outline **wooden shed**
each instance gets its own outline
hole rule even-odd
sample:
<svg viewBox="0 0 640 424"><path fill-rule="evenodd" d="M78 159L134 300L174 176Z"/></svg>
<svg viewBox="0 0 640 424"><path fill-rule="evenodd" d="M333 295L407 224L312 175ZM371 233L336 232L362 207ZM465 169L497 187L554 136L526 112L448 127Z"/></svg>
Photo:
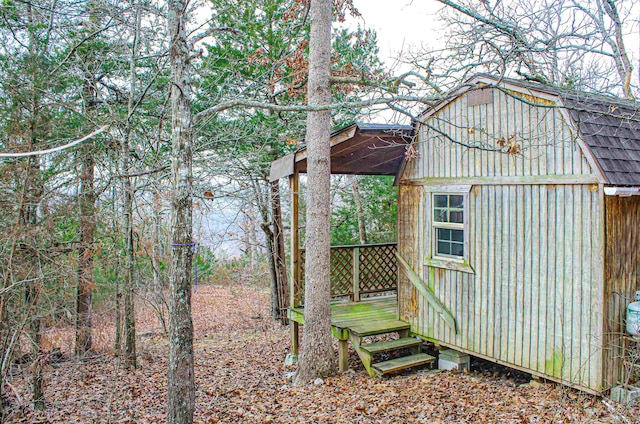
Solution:
<svg viewBox="0 0 640 424"><path fill-rule="evenodd" d="M611 97L565 91L531 83L479 74L419 117L413 128L386 126L349 126L332 136L332 171L336 173L376 173L396 175L398 191L398 233L396 258L386 253L367 263L361 253L349 253L355 271L347 276L353 283L351 301L364 300L354 294L368 268L387 261L397 280L397 306L395 318L406 325L402 331L444 347L499 363L597 394L627 379L625 353L640 346L624 334L625 308L640 285L640 105ZM293 212L291 307L293 354L297 354L297 323L304 323L301 301L303 256L297 240L297 215ZM360 351L364 331L341 321L345 312L337 312L333 333L341 342L341 369L346 369L346 343L350 339L371 375L371 356ZM297 211L297 175L304 170L305 151L301 151L273 163L272 179L289 176L292 186L292 200ZM397 148L374 149L386 143ZM385 303L385 319L389 320L389 305ZM405 152L407 136L412 138L410 147ZM373 320L373 312L367 312L367 320Z"/></svg>
<svg viewBox="0 0 640 424"><path fill-rule="evenodd" d="M624 378L622 351L637 348L634 341L624 336L624 311L640 283L640 105L609 97L568 92L519 81L479 75L419 119L414 145L419 157L406 163L399 181L398 253L454 318L454 325L442 319L442 314L429 303L406 273L400 275L398 290L398 316L411 324L411 332L442 345L592 392L607 390Z"/></svg>

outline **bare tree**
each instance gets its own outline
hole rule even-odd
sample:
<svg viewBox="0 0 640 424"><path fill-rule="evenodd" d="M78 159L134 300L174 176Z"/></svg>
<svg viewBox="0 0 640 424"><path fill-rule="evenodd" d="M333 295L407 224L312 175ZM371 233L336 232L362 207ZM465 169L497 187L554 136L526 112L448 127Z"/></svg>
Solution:
<svg viewBox="0 0 640 424"><path fill-rule="evenodd" d="M133 201L134 191L130 175L131 163L131 136L133 129L133 119L136 100L135 96L137 80L136 71L136 57L139 44L141 12L139 5L135 12L134 18L133 41L129 59L129 88L126 118L123 131L120 156L123 198L124 229L125 243L124 242L125 264L124 303L124 353L125 365L129 368L135 368L137 364L136 355L135 307L134 299L135 289L134 237L133 230Z"/></svg>
<svg viewBox="0 0 640 424"><path fill-rule="evenodd" d="M170 278L169 349L168 382L168 406L166 422L170 424L192 423L195 404L193 341L193 326L191 314L191 293L193 230L192 160L193 155L192 136L192 116L190 107L191 81L191 55L188 41L185 14L189 0L168 0L168 21L170 44L169 52L171 73L172 136L172 160L171 241L172 260Z"/></svg>
<svg viewBox="0 0 640 424"><path fill-rule="evenodd" d="M454 74L459 80L469 74L481 71L519 77L538 82L574 89L609 92L617 90L627 98L633 98L631 82L633 69L625 43L625 21L630 22L627 18L637 13L636 2L621 3L610 0L598 0L590 2L582 2L575 0L545 0L538 3L518 0L498 1L438 0L446 6L443 17L447 25L445 59L441 73Z"/></svg>

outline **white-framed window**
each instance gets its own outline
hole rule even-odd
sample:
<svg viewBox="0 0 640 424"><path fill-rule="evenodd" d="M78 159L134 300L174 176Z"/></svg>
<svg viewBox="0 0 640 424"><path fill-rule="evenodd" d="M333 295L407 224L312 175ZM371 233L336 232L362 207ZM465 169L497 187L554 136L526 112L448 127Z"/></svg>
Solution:
<svg viewBox="0 0 640 424"><path fill-rule="evenodd" d="M425 186L429 199L428 222L429 220L431 240L430 252L425 259L426 266L448 269L476 274L470 262L469 200L471 189L471 185L434 186Z"/></svg>
<svg viewBox="0 0 640 424"><path fill-rule="evenodd" d="M433 217L432 221L434 246L433 247L434 256L444 258L463 259L467 256L466 251L468 248L465 244L466 237L465 230L465 200L466 195L462 193L433 193Z"/></svg>

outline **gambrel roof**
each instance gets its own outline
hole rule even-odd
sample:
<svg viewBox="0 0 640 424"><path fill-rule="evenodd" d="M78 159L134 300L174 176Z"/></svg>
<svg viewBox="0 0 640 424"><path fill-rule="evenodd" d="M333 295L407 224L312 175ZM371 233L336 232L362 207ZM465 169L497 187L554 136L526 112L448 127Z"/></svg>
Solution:
<svg viewBox="0 0 640 424"><path fill-rule="evenodd" d="M565 108L577 131L579 139L583 141L583 147L588 149L606 183L614 185L640 186L640 102L632 101L605 95L572 91L540 84L484 74L479 74L467 80L464 92L476 85L483 87L492 86L503 89L518 88L523 89L533 95L541 93L554 100L558 107Z"/></svg>

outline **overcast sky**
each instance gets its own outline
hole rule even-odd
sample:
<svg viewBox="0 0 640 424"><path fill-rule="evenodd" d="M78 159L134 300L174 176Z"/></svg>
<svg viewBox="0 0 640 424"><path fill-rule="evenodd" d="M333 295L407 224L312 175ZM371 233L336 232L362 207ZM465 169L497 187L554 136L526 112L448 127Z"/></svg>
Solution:
<svg viewBox="0 0 640 424"><path fill-rule="evenodd" d="M389 65L401 50L411 45L418 46L422 45L434 47L438 47L438 38L442 32L438 30L440 25L436 15L442 5L434 0L398 0L394 1L384 0L354 0L355 5L362 15L366 27L375 29L378 35L378 42L381 58Z"/></svg>

